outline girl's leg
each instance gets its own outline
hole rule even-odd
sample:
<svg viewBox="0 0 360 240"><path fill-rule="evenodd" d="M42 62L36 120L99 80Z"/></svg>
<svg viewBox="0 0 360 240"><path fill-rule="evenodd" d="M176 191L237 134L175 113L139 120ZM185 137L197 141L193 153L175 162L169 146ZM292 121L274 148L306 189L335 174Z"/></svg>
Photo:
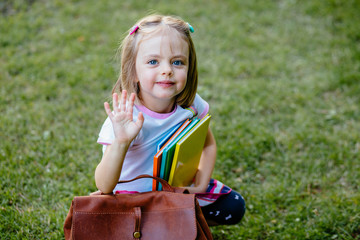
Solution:
<svg viewBox="0 0 360 240"><path fill-rule="evenodd" d="M228 194L224 195L219 198L213 203L209 205L205 206L201 208L205 218L210 226L219 225L230 225L239 223L243 217L245 213L245 202L243 198L240 194L233 190Z"/></svg>

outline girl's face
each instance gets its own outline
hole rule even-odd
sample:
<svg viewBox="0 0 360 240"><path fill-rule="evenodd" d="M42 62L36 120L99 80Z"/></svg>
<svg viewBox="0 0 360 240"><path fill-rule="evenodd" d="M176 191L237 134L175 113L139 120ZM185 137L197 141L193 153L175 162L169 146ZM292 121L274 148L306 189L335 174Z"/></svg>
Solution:
<svg viewBox="0 0 360 240"><path fill-rule="evenodd" d="M189 48L188 43L174 30L168 31L161 31L146 39L142 40L138 48L138 52L136 58L136 80L138 83L140 91L139 92L140 97L144 106L153 111L161 113L170 112L173 108L176 96L185 88L188 70Z"/></svg>

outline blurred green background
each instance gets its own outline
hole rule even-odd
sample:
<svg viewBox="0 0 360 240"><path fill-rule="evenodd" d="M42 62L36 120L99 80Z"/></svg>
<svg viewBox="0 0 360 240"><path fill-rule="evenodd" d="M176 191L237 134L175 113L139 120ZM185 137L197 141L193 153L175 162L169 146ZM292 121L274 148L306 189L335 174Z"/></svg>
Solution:
<svg viewBox="0 0 360 240"><path fill-rule="evenodd" d="M215 239L360 239L360 195L359 190L360 168L359 158L360 144L360 13L360 2L356 0L343 1L337 0L319 1L273 0L192 1L68 0L1 0L0 6L0 239L63 239L62 225L74 195L86 195L95 190L94 170L101 158L101 146L96 143L98 133L106 115L103 109L103 102L108 100L118 75L119 64L114 57L119 43L127 30L140 18L151 13L179 16L196 28L193 38L197 50L199 74L199 94L210 103L210 110L213 117L212 128L218 144L218 158L213 176L241 193L247 202L247 212L242 222L235 226L221 226L212 228Z"/></svg>

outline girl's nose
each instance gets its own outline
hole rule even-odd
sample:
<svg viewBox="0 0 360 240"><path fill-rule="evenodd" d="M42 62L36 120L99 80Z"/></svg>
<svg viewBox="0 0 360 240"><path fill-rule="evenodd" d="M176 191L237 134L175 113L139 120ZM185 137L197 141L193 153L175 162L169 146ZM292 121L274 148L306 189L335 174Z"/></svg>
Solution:
<svg viewBox="0 0 360 240"><path fill-rule="evenodd" d="M173 74L173 71L171 65L167 63L164 63L161 69L161 75L170 76L174 75Z"/></svg>

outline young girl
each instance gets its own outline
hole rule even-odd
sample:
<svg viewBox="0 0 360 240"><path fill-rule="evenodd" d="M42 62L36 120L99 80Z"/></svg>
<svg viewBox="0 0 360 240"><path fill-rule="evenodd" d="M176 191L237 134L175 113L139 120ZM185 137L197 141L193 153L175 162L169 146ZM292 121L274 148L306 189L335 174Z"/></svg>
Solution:
<svg viewBox="0 0 360 240"><path fill-rule="evenodd" d="M99 134L98 143L103 144L103 156L95 172L95 179L98 189L105 193L130 193L152 191L152 179L143 179L124 184L116 184L120 180L128 180L142 174L152 175L153 167L153 157L156 153L156 147L159 141L177 124L196 115L201 118L207 114L209 109L208 103L196 93L198 80L196 57L194 46L190 34L194 30L189 24L175 17L153 15L141 19L130 31L123 41L121 47L121 71L119 79L113 89L113 112L107 102L103 103L108 116ZM241 195L218 181L211 179L216 157L216 145L214 137L209 128L196 176L193 185L186 187L191 193L195 193L202 209L205 217L210 225L223 224L234 224L239 222L245 213L245 203ZM121 97L117 94L121 92Z"/></svg>

